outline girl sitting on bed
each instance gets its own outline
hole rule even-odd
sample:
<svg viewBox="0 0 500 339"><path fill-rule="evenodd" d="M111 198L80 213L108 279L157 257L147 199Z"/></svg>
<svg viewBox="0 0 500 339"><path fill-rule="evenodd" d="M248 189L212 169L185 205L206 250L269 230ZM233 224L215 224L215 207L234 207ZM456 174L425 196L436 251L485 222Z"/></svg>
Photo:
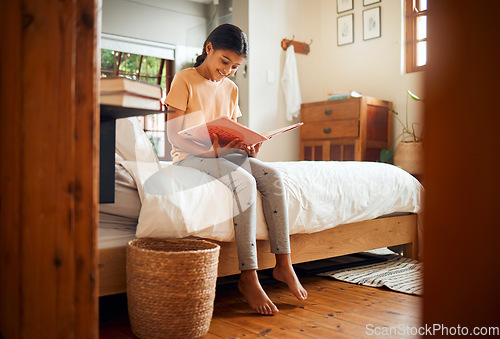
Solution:
<svg viewBox="0 0 500 339"><path fill-rule="evenodd" d="M212 31L204 43L202 55L198 56L194 67L180 71L175 76L165 102L174 113L168 114L168 138L172 145L173 161L175 165L191 167L209 174L222 182L230 188L234 195L233 220L241 274L238 284L239 291L243 294L252 309L261 314L272 315L279 311L263 289L257 277L256 228L257 215L256 206L257 189L261 194L263 209L268 229L271 251L276 257L276 265L273 271L274 278L287 284L294 295L300 300L307 299L307 292L300 283L292 267L290 252L287 205L285 200L283 183L280 174L271 166L255 158L262 144L246 145L236 139L225 145L219 143L218 136L214 135L203 145L180 136L178 132L189 127L198 125L220 116L227 116L236 121L241 114L238 104L238 88L228 77L233 75L248 55L248 44L246 35L236 26L229 24L223 24Z"/></svg>

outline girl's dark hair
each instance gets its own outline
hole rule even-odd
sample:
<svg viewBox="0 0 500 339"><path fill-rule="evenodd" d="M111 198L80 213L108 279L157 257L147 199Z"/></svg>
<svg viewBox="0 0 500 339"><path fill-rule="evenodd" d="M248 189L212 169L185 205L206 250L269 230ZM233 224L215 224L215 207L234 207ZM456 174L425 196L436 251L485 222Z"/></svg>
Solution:
<svg viewBox="0 0 500 339"><path fill-rule="evenodd" d="M246 34L237 26L230 24L222 24L214 29L209 35L205 41L203 47L203 53L197 57L194 67L197 67L203 63L207 55L206 48L208 42L211 43L214 50L220 50L220 49L233 51L241 56L248 57L248 42Z"/></svg>

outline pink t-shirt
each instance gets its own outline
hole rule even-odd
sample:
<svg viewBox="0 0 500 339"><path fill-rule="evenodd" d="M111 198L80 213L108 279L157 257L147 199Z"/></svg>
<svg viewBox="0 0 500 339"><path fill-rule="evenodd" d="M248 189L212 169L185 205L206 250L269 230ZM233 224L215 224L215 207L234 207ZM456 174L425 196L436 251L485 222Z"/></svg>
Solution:
<svg viewBox="0 0 500 339"><path fill-rule="evenodd" d="M218 82L210 81L199 74L195 68L190 68L179 71L175 76L164 104L185 112L185 114L179 119L183 119L182 128L183 129L204 123L220 116L227 116L234 119L242 115L238 105L238 88L234 82L226 78ZM190 154L173 144L171 154L174 162L180 161Z"/></svg>

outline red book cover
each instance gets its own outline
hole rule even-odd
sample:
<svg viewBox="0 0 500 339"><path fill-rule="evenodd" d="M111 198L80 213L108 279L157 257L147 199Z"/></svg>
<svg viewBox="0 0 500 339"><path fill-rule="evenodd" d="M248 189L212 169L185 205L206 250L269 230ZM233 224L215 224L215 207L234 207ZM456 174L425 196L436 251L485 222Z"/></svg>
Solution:
<svg viewBox="0 0 500 339"><path fill-rule="evenodd" d="M214 133L218 135L220 145L224 145L237 138L245 144L252 145L268 140L277 135L301 126L302 122L281 128L267 133L261 134L233 120L226 116L222 116L203 124L188 128L179 132L180 135L206 145L211 144L211 137Z"/></svg>

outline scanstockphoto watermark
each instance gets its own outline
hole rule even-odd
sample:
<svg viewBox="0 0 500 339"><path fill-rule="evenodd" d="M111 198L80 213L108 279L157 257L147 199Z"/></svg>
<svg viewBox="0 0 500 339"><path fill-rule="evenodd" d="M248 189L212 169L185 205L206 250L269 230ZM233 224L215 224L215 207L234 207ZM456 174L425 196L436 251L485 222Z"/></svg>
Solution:
<svg viewBox="0 0 500 339"><path fill-rule="evenodd" d="M434 336L470 336L468 335L477 336L500 336L500 327L475 327L471 328L459 325L453 326L446 326L442 324L437 324L418 326L410 326L405 324L401 324L395 327L378 327L368 323L366 326L366 334L370 336L421 336L425 335Z"/></svg>

